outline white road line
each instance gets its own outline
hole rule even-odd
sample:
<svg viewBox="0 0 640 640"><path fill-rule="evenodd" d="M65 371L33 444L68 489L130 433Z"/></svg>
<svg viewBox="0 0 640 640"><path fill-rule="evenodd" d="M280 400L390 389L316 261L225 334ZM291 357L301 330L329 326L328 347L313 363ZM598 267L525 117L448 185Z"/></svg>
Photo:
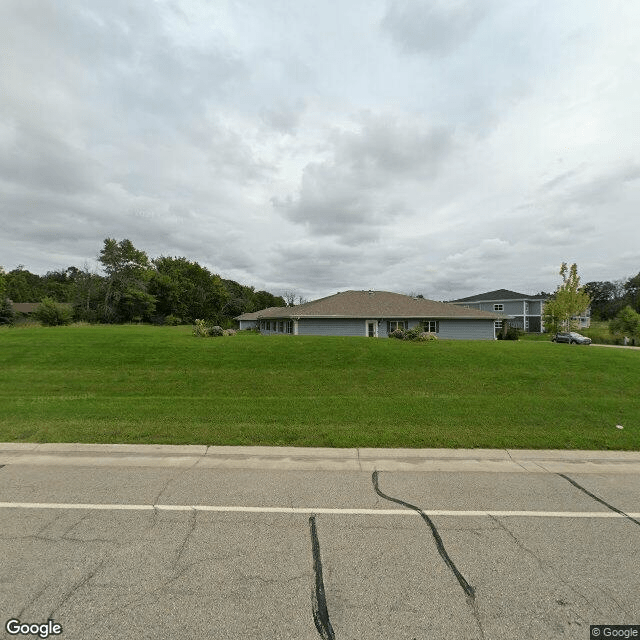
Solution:
<svg viewBox="0 0 640 640"><path fill-rule="evenodd" d="M234 506L190 505L109 504L51 503L0 502L0 508L29 509L85 510L130 511L190 511L244 513L322 514L335 515L411 516L421 515L416 511L407 509L361 509L353 508L269 507ZM486 516L507 517L585 518L624 518L624 515L609 511L587 512L557 511L521 511L475 510L471 511L457 510L423 510L424 515L433 516L462 517L482 517ZM640 517L640 513L627 513L631 517Z"/></svg>

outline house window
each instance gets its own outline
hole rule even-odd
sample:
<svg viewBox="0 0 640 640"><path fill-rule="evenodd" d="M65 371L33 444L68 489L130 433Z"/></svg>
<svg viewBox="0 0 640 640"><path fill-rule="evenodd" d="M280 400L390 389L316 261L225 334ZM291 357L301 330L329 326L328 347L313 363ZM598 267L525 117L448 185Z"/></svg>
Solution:
<svg viewBox="0 0 640 640"><path fill-rule="evenodd" d="M278 331L281 333L285 332L284 331L284 321L279 321L278 325Z"/></svg>
<svg viewBox="0 0 640 640"><path fill-rule="evenodd" d="M292 320L288 320L287 322L286 320L286 333L291 334L293 333L293 322Z"/></svg>
<svg viewBox="0 0 640 640"><path fill-rule="evenodd" d="M425 320L421 322L424 332L436 333L440 332L439 331L439 321L433 320Z"/></svg>
<svg viewBox="0 0 640 640"><path fill-rule="evenodd" d="M494 311L498 311L502 312L504 309L504 305L502 304L494 304Z"/></svg>
<svg viewBox="0 0 640 640"><path fill-rule="evenodd" d="M502 331L503 321L499 320L494 322L494 333L496 336Z"/></svg>
<svg viewBox="0 0 640 640"><path fill-rule="evenodd" d="M389 334L398 329L404 330L407 329L407 321L387 321L387 333Z"/></svg>

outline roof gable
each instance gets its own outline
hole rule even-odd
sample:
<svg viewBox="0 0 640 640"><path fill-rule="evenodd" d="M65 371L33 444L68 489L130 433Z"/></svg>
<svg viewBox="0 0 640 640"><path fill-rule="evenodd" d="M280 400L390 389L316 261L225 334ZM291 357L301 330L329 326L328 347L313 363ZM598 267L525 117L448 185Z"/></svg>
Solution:
<svg viewBox="0 0 640 640"><path fill-rule="evenodd" d="M451 303L472 302L488 301L489 302L497 301L516 300L546 299L546 296L524 294L509 290L503 289L497 290L462 298L451 301Z"/></svg>

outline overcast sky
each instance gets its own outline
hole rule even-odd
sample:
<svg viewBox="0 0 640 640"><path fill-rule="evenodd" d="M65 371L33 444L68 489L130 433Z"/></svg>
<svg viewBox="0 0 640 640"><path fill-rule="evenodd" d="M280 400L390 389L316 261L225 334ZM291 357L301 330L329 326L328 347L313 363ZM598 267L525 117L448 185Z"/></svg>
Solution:
<svg viewBox="0 0 640 640"><path fill-rule="evenodd" d="M623 279L640 272L640 3L636 0L517 0L289 0L1 0L0 5L0 264L8 271L21 264L34 273L87 264L91 269L106 237L127 238L150 256L185 256L228 278L278 294L290 289L310 299L348 289L381 289L446 300L504 287L527 293L555 290L561 262L577 262L582 281Z"/></svg>

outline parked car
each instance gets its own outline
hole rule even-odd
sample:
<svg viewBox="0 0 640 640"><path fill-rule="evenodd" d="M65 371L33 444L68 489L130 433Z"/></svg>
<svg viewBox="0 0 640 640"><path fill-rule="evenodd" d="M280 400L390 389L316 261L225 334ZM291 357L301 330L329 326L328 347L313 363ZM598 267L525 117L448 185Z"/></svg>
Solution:
<svg viewBox="0 0 640 640"><path fill-rule="evenodd" d="M561 343L578 344L583 344L588 345L592 343L591 339L580 334L575 332L557 332L552 338L553 342Z"/></svg>

